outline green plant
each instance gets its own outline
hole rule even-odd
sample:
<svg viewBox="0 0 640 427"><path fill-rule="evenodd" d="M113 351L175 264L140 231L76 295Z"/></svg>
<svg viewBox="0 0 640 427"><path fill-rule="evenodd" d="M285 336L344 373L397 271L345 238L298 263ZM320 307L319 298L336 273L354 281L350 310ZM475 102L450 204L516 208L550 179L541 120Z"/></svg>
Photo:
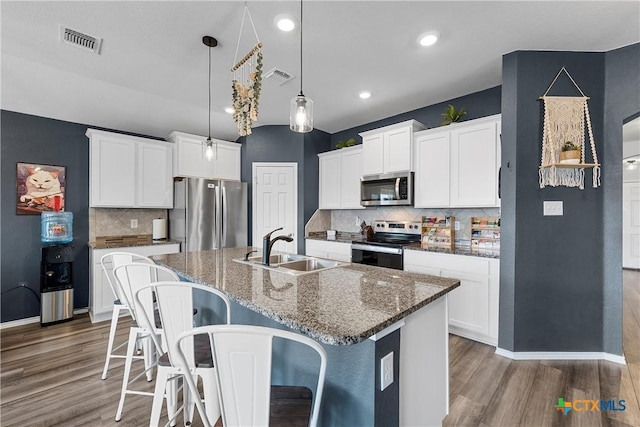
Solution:
<svg viewBox="0 0 640 427"><path fill-rule="evenodd" d="M445 119L441 124L442 126L451 124L451 123L460 121L463 116L467 114L466 110L464 108L456 109L453 105L449 104L445 109L444 113L440 114Z"/></svg>
<svg viewBox="0 0 640 427"><path fill-rule="evenodd" d="M561 151L564 152L569 151L580 150L580 147L576 145L570 141L566 141L562 147L561 146Z"/></svg>
<svg viewBox="0 0 640 427"><path fill-rule="evenodd" d="M336 144L336 148L339 148L337 149L353 146L357 143L356 142L354 138L351 138L347 140L340 141Z"/></svg>

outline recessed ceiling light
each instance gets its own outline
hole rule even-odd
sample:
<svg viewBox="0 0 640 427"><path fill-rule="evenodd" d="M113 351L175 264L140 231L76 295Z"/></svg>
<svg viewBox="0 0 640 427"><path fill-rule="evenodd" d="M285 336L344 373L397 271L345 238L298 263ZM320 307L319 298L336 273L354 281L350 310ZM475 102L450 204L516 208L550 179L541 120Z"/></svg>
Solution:
<svg viewBox="0 0 640 427"><path fill-rule="evenodd" d="M436 31L430 31L419 36L418 41L418 43L422 46L431 46L435 44L438 40L440 34Z"/></svg>
<svg viewBox="0 0 640 427"><path fill-rule="evenodd" d="M224 108L224 111L229 114L233 114L234 112L234 108L228 106Z"/></svg>
<svg viewBox="0 0 640 427"><path fill-rule="evenodd" d="M283 14L275 16L274 20L275 25L282 31L287 32L292 31L296 26L296 22L290 15Z"/></svg>
<svg viewBox="0 0 640 427"><path fill-rule="evenodd" d="M363 91L359 93L359 97L362 99L367 99L371 97L371 92L367 91Z"/></svg>

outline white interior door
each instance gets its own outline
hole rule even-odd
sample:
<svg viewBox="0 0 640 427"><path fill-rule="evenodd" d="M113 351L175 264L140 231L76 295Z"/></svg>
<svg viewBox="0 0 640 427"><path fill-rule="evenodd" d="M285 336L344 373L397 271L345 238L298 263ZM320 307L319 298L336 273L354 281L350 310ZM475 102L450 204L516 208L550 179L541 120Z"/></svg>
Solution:
<svg viewBox="0 0 640 427"><path fill-rule="evenodd" d="M640 182L623 182L623 268L627 268L640 269Z"/></svg>
<svg viewBox="0 0 640 427"><path fill-rule="evenodd" d="M273 250L291 253L297 253L297 163L252 163L253 195L252 193L253 238L252 245L256 247L262 247L262 237L275 229L282 227L283 229L272 234L272 239L277 236L289 234L295 239L291 242L280 240L274 244Z"/></svg>

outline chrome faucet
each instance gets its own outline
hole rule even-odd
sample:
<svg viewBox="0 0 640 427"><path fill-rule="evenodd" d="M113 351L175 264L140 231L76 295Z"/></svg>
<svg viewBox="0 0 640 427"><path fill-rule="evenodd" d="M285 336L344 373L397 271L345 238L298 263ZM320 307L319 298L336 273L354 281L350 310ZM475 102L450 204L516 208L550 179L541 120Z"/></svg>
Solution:
<svg viewBox="0 0 640 427"><path fill-rule="evenodd" d="M294 241L290 234L288 235L282 235L278 236L271 240L271 234L284 228L280 227L266 234L263 238L263 246L262 265L269 265L270 256L273 244L279 240L284 240L288 242Z"/></svg>

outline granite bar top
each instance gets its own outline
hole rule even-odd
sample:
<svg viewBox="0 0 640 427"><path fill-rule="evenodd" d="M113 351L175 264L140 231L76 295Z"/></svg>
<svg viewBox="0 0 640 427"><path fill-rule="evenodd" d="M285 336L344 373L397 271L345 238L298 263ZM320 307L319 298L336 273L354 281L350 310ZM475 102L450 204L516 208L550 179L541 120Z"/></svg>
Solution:
<svg viewBox="0 0 640 427"><path fill-rule="evenodd" d="M235 262L248 252L257 248L241 247L154 256L156 262L173 270L186 280L220 289L233 301L323 343L334 345L350 345L363 341L446 294L460 285L458 280L438 277L378 267L352 264L297 276L288 273Z"/></svg>

